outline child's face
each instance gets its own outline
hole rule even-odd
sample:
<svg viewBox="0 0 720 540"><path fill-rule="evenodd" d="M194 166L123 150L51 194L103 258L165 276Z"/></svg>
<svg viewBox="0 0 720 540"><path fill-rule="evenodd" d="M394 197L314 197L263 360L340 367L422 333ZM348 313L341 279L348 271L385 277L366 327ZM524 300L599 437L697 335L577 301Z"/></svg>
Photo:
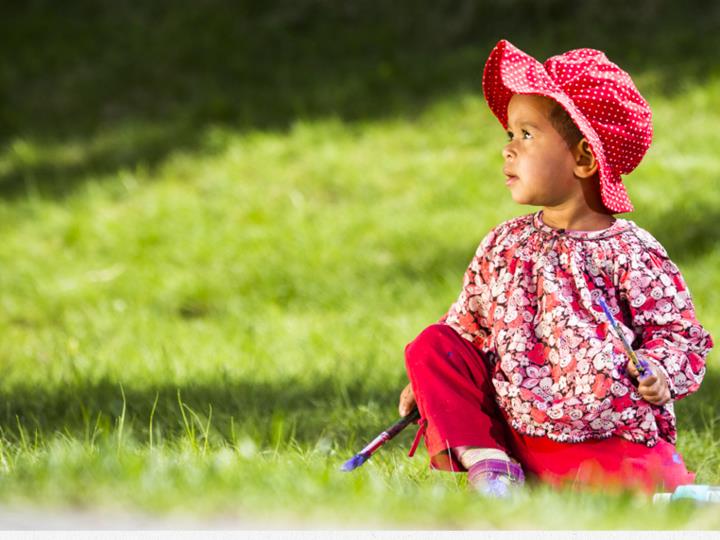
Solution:
<svg viewBox="0 0 720 540"><path fill-rule="evenodd" d="M508 104L508 131L509 141L502 151L505 162L503 171L512 196L516 203L547 207L559 206L581 195L582 187L573 173L575 165L575 157L560 134L556 130L549 119L549 113L554 103L550 99L535 95L514 95Z"/></svg>

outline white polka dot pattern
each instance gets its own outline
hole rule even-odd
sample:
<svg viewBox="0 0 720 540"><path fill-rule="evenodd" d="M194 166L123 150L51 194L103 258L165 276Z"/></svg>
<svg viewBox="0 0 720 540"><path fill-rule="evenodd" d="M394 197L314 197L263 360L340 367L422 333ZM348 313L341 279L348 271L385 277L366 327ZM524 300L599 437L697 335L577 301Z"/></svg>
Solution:
<svg viewBox="0 0 720 540"><path fill-rule="evenodd" d="M629 75L606 57L603 52L588 48L572 50L550 58L542 64L507 41L501 39L490 54L483 73L483 91L490 108L503 126L507 129L507 106L513 94L538 94L554 99L566 110L588 141L598 162L602 201L606 207L614 213L631 212L633 208L620 175L630 173L640 162L650 145L652 138L652 115L649 105L636 88Z"/></svg>

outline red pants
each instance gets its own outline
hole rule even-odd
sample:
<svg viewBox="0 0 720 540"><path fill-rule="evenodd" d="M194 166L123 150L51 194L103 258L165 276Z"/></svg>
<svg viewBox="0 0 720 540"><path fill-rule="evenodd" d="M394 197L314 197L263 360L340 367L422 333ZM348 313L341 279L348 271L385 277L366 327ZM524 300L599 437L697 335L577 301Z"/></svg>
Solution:
<svg viewBox="0 0 720 540"><path fill-rule="evenodd" d="M405 350L407 370L425 429L425 441L433 468L455 471L465 470L450 449L462 446L500 449L521 463L526 474L556 486L567 484L639 489L651 492L656 489L673 490L677 485L692 483L695 475L688 472L674 445L662 440L652 448L617 437L576 443L561 443L542 437L524 436L513 429L495 401L495 390L491 380L491 367L475 347L446 324L434 324L425 329Z"/></svg>

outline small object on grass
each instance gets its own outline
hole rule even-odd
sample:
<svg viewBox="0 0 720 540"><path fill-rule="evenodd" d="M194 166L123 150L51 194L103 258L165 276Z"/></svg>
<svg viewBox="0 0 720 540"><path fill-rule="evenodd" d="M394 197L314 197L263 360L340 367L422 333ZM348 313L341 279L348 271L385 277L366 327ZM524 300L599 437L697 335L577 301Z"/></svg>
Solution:
<svg viewBox="0 0 720 540"><path fill-rule="evenodd" d="M673 493L656 493L653 497L653 503L663 503L681 500L690 500L699 503L720 503L720 486L687 484L678 486Z"/></svg>
<svg viewBox="0 0 720 540"><path fill-rule="evenodd" d="M414 408L409 414L403 417L398 421L380 434L367 445L357 454L345 462L341 468L342 471L349 472L361 466L384 444L393 438L411 423L420 418L418 409Z"/></svg>
<svg viewBox="0 0 720 540"><path fill-rule="evenodd" d="M637 356L626 339L623 333L603 298L601 296L598 301L610 323L615 333L621 341L627 354L639 372L641 377L653 373L647 361Z"/></svg>

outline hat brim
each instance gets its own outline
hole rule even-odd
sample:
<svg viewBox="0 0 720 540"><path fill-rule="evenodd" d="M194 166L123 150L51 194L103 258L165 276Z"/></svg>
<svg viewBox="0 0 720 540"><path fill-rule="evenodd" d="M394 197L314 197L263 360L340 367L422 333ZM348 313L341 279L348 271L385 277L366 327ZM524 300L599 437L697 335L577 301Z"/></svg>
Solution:
<svg viewBox="0 0 720 540"><path fill-rule="evenodd" d="M508 125L507 110L511 97L516 94L545 96L556 101L565 109L589 143L598 164L602 203L613 213L632 212L633 207L619 173L615 172L606 160L602 142L594 128L568 95L550 78L543 64L505 40L501 40L492 51L486 63L483 74L483 89L485 98L491 110L506 130Z"/></svg>

